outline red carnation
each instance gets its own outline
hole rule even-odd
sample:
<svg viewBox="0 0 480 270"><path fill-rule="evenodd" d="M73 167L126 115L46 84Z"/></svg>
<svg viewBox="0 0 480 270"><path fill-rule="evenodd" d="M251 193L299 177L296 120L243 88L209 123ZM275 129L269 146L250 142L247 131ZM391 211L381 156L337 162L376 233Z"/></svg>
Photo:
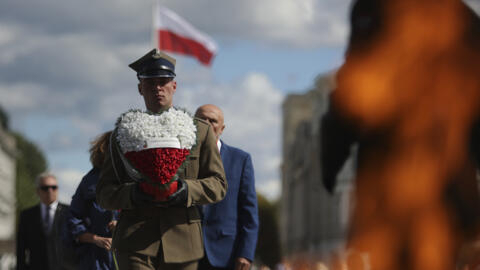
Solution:
<svg viewBox="0 0 480 270"><path fill-rule="evenodd" d="M125 153L125 157L131 162L134 167L149 179L149 181L141 182L140 185L141 190L146 193L154 196L156 201L164 201L177 190L177 181L172 181L174 176L187 157L190 153L189 149L167 148L151 148L139 151L133 151Z"/></svg>

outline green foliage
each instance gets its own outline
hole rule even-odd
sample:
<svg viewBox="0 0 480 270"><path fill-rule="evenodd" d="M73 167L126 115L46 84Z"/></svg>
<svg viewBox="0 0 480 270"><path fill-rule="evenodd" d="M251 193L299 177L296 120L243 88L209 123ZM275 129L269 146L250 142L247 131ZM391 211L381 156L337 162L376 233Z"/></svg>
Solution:
<svg viewBox="0 0 480 270"><path fill-rule="evenodd" d="M259 212L259 218L260 222L259 233L256 252L256 258L263 264L267 265L270 269L274 269L275 265L280 262L281 258L280 242L279 235L278 222L277 207L277 203L273 203L268 201L265 197L257 193L258 204Z"/></svg>
<svg viewBox="0 0 480 270"><path fill-rule="evenodd" d="M8 130L9 123L9 119L7 114L0 105L0 125L5 131Z"/></svg>
<svg viewBox="0 0 480 270"><path fill-rule="evenodd" d="M13 133L16 140L17 153L16 162L16 187L17 209L17 214L22 210L38 203L38 198L36 194L35 177L47 169L47 163L43 154L37 146L18 133Z"/></svg>
<svg viewBox="0 0 480 270"><path fill-rule="evenodd" d="M15 164L16 174L15 185L16 209L17 221L19 212L38 203L39 201L36 193L35 178L37 175L43 172L47 169L47 163L45 157L38 147L23 136L21 134L9 131L9 119L8 115L0 105L0 128L15 138Z"/></svg>

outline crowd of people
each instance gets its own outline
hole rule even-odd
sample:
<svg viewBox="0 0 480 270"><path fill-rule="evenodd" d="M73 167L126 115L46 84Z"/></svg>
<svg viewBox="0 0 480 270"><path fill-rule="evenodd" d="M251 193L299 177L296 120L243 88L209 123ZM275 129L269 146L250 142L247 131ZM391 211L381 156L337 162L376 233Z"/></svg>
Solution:
<svg viewBox="0 0 480 270"><path fill-rule="evenodd" d="M174 177L178 188L163 201L159 201L141 187L144 180L131 177L131 167L125 163L125 158L120 150L116 129L101 134L91 143L90 152L91 169L79 183L69 206L58 202L58 185L56 177L49 173L40 174L36 180L37 193L41 203L21 212L17 233L17 269L103 269L166 269L205 270L226 269L245 270L250 269L254 257L259 226L254 171L251 155L240 149L227 144L219 138L225 128L223 111L211 103L198 108L191 120L195 125L195 144ZM175 78L175 58L154 49L129 66L138 74L138 92L143 98L147 112L152 115L159 115L173 108L173 96L177 89Z"/></svg>

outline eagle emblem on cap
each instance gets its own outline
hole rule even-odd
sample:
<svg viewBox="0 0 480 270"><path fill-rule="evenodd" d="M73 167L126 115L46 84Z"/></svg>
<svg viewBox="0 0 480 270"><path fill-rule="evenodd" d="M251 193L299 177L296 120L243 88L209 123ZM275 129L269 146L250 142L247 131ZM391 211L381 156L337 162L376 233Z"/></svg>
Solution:
<svg viewBox="0 0 480 270"><path fill-rule="evenodd" d="M155 53L151 56L155 59L159 59L163 57L162 56L161 52L157 49L155 49Z"/></svg>

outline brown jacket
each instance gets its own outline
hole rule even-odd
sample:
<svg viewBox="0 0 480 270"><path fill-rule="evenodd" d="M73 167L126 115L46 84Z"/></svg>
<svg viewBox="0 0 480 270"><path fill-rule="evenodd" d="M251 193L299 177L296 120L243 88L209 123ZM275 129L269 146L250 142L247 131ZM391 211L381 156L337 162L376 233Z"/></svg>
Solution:
<svg viewBox="0 0 480 270"><path fill-rule="evenodd" d="M121 209L120 219L117 225L113 238L113 248L120 250L137 252L149 256L157 256L161 247L165 263L180 263L200 259L203 255L203 247L201 229L200 216L196 205L214 203L223 199L226 193L227 184L223 166L213 131L206 121L195 119L197 130L197 141L191 153L187 158L184 171L179 173L179 177L186 180L188 188L188 199L186 207L179 206L167 208L157 207L150 207L134 208L130 196L132 190L135 186L126 173L116 147L112 147L113 157L107 152L96 191L98 204L108 210ZM120 180L116 176L112 163L116 167Z"/></svg>

